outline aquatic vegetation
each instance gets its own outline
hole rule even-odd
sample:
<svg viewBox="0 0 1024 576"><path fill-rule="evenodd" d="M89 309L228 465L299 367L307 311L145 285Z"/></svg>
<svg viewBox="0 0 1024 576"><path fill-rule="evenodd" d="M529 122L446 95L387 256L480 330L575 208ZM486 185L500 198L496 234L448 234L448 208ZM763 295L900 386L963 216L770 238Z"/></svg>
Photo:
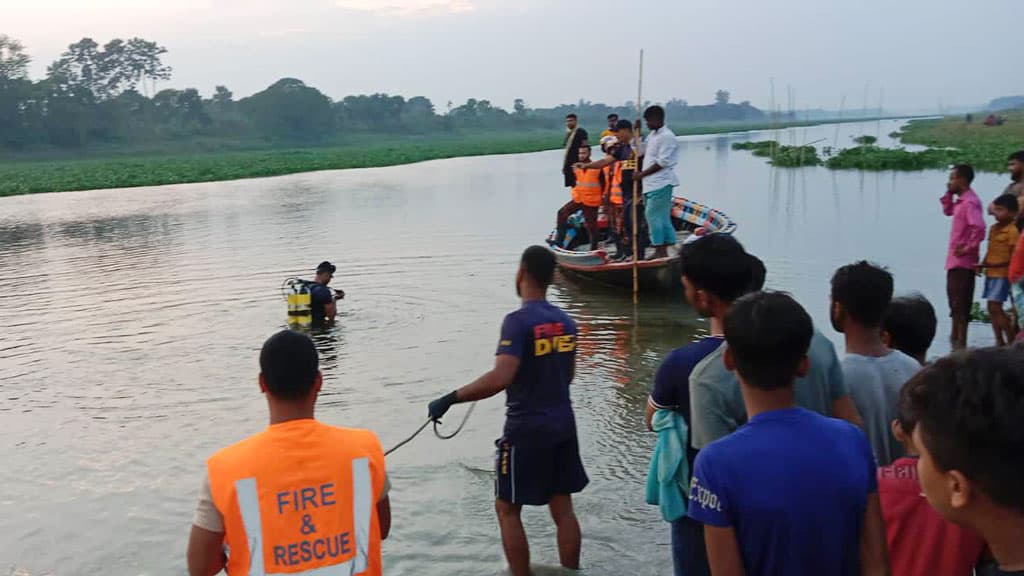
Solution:
<svg viewBox="0 0 1024 576"><path fill-rule="evenodd" d="M766 140L764 141L750 141L733 143L731 147L734 150L749 150L753 151L770 150L779 146L779 142L772 140Z"/></svg>
<svg viewBox="0 0 1024 576"><path fill-rule="evenodd" d="M780 167L789 167L812 166L820 165L822 162L817 153L817 149L813 146L789 146L783 145L776 150L775 154L771 159L772 165Z"/></svg>
<svg viewBox="0 0 1024 576"><path fill-rule="evenodd" d="M853 141L858 144L864 146L873 145L877 143L877 138L873 136L867 135L863 135L858 137L853 138Z"/></svg>
<svg viewBox="0 0 1024 576"><path fill-rule="evenodd" d="M873 146L859 146L852 148L844 149L826 160L825 165L831 169L890 170L916 170L945 168L951 164L962 161L963 155L959 151L931 149L918 152L912 152L902 148L890 149Z"/></svg>
<svg viewBox="0 0 1024 576"><path fill-rule="evenodd" d="M232 152L211 152L187 155L126 156L94 159L42 160L0 162L0 196L34 193L202 182L273 176L310 171L388 166L453 157L530 152L552 149L552 133L524 132L510 135L483 134L473 136L388 139L370 140L362 147L356 143L332 147ZM557 133L554 139L555 147L560 143Z"/></svg>
<svg viewBox="0 0 1024 576"><path fill-rule="evenodd" d="M749 150L756 156L769 158L772 164L779 167L789 167L812 166L821 164L821 160L814 146L798 146L780 145L777 141L771 140L761 141L740 142L732 144L732 150Z"/></svg>

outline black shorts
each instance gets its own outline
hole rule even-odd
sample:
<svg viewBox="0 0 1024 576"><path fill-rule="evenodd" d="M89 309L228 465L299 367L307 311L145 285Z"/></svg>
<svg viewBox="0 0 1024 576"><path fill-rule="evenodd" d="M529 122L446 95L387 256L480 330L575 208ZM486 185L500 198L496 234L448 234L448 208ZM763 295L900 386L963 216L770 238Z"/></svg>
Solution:
<svg viewBox="0 0 1024 576"><path fill-rule="evenodd" d="M947 271L947 293L951 318L966 319L970 317L973 304L976 279L974 271L966 268L955 268Z"/></svg>
<svg viewBox="0 0 1024 576"><path fill-rule="evenodd" d="M577 437L573 434L569 438L554 443L549 436L517 435L513 437L506 436L496 441L496 452L495 467L496 473L495 490L497 499L515 504L526 505L547 505L554 495L579 493L589 482L580 458Z"/></svg>

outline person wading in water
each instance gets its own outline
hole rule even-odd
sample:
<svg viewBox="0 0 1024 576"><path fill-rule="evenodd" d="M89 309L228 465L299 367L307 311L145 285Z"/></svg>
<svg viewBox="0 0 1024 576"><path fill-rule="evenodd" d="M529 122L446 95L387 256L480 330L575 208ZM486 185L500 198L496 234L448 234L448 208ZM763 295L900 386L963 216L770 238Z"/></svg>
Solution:
<svg viewBox="0 0 1024 576"><path fill-rule="evenodd" d="M516 279L517 294L522 298L522 307L506 316L503 323L494 368L473 382L430 403L428 409L430 417L437 422L453 404L484 399L506 390L507 411L503 437L496 442L496 508L505 553L512 576L527 576L531 573L529 547L520 516L522 505L547 505L557 529L557 539L561 566L575 570L579 568L581 534L570 496L581 491L589 482L579 455L576 425L569 392L575 369L576 324L566 313L548 302L546 296L555 268L554 254L540 246L532 246L523 253Z"/></svg>

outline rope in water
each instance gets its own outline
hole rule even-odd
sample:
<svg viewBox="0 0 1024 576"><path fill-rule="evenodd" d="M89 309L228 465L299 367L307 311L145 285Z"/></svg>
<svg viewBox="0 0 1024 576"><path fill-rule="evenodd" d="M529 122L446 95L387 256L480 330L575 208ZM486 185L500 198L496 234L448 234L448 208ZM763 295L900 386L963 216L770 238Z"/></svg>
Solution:
<svg viewBox="0 0 1024 576"><path fill-rule="evenodd" d="M414 439L432 422L435 435L442 440L448 440L453 438L460 433L467 422L475 407L476 403L474 401L470 406L458 427L452 433L447 435L443 434L439 431L439 421L435 421L429 418L410 436L385 452L385 456L389 455L410 442Z"/></svg>

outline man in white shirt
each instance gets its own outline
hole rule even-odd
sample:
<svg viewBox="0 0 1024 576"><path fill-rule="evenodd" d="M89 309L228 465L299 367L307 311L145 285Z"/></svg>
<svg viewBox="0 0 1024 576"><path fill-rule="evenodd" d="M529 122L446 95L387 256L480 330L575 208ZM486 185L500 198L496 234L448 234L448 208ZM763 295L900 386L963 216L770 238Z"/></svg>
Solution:
<svg viewBox="0 0 1024 576"><path fill-rule="evenodd" d="M674 170L677 163L678 151L675 134L665 125L665 110L661 107L656 105L647 108L643 115L650 133L645 142L645 149L643 153L643 169L637 176L643 180L645 212L651 243L655 248L654 259L668 257L668 247L676 244L676 233L671 220L672 190L679 182Z"/></svg>
<svg viewBox="0 0 1024 576"><path fill-rule="evenodd" d="M887 466L905 454L904 448L891 432L891 424L897 417L900 392L904 384L919 371L920 365L916 360L900 351L891 349L884 344L882 337L882 322L893 295L893 277L888 271L864 261L838 268L832 279L831 318L834 329L844 334L847 354L842 363L844 380L864 423L864 428L879 466Z"/></svg>

